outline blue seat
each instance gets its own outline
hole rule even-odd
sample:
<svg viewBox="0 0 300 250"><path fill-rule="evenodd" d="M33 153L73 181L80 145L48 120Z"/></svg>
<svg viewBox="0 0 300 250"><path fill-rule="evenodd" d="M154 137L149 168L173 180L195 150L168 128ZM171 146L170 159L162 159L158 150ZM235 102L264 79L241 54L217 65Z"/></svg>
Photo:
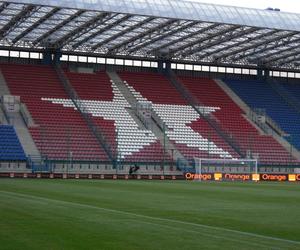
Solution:
<svg viewBox="0 0 300 250"><path fill-rule="evenodd" d="M18 160L20 161L24 161L26 160L26 156L13 126L5 125L0 125L0 160L4 161L8 161L12 160L14 161Z"/></svg>
<svg viewBox="0 0 300 250"><path fill-rule="evenodd" d="M289 134L291 139L289 141L296 147L300 150L300 114L293 108L280 96L273 90L269 84L263 81L245 80L225 80L228 86L239 96L252 108L261 108L265 109L267 114L288 134ZM300 87L296 86L298 87L297 94L300 99Z"/></svg>

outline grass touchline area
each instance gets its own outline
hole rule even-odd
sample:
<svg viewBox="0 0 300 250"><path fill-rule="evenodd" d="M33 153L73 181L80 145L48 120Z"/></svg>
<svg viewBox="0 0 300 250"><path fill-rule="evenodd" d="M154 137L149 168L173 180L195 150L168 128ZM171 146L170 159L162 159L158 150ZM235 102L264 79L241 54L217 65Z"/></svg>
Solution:
<svg viewBox="0 0 300 250"><path fill-rule="evenodd" d="M230 229L225 228L206 225L189 222L182 221L163 218L157 217L148 216L140 214L128 212L120 210L111 209L95 206L84 204L73 202L59 200L46 198L42 197L12 192L0 191L0 193L6 194L9 195L21 196L25 198L34 199L39 199L51 202L56 202L64 204L69 205L79 206L98 210L103 210L108 212L115 213L137 217L154 220L177 223L182 224L189 225L197 227L202 227L204 228L218 230L245 235L253 237L257 237L266 239L275 240L292 243L299 244L300 247L300 241L295 241L284 239L273 237L246 232Z"/></svg>
<svg viewBox="0 0 300 250"><path fill-rule="evenodd" d="M252 249L256 247L263 249L300 249L299 216L298 210L300 203L300 186L287 183L207 183L159 181L100 181L78 180L38 180L0 179L0 212L4 218L0 224L0 238L4 249L77 249L199 249L199 244L206 249L216 249L221 246L225 249ZM42 236L44 241L40 242Z"/></svg>

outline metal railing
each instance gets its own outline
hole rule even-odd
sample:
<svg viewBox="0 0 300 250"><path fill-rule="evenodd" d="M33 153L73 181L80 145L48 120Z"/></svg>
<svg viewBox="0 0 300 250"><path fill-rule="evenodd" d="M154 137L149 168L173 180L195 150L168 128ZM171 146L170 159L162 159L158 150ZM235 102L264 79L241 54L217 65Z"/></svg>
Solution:
<svg viewBox="0 0 300 250"><path fill-rule="evenodd" d="M283 137L292 145L299 150L300 150L300 144L299 146L300 138L300 133L291 133L293 134L288 134Z"/></svg>
<svg viewBox="0 0 300 250"><path fill-rule="evenodd" d="M257 125L266 133L271 135L275 133L281 136L286 136L286 133L281 128L271 117L267 115L266 109L260 108L252 108L254 109L250 109L248 116L253 122ZM264 118L264 122L259 119L259 117L263 117Z"/></svg>
<svg viewBox="0 0 300 250"><path fill-rule="evenodd" d="M52 164L48 161L47 157L43 157L36 155L28 155L27 159L27 163L30 168L31 169L33 173L40 172L38 173L45 172L43 173L53 172L53 164Z"/></svg>
<svg viewBox="0 0 300 250"><path fill-rule="evenodd" d="M104 134L99 127L95 124L83 102L82 102L74 88L73 88L68 80L65 75L63 71L59 65L54 65L55 70L60 81L62 83L65 90L66 91L73 102L75 106L82 116L86 122L96 138L105 151L114 167L116 167L117 163L117 153L115 156L114 154L111 147L108 142Z"/></svg>
<svg viewBox="0 0 300 250"><path fill-rule="evenodd" d="M24 121L28 128L29 127L33 126L35 125L32 117L25 103L20 103L20 113Z"/></svg>
<svg viewBox="0 0 300 250"><path fill-rule="evenodd" d="M11 124L11 120L4 106L4 103L3 105L1 98L0 100L0 114L2 113L1 121L2 120L4 122L6 120L8 124Z"/></svg>
<svg viewBox="0 0 300 250"><path fill-rule="evenodd" d="M2 124L6 123L6 118L4 112L2 111L1 104L0 105L0 124Z"/></svg>
<svg viewBox="0 0 300 250"><path fill-rule="evenodd" d="M241 148L238 143L235 139L232 134L222 128L220 123L219 122L216 117L215 117L211 114L206 114L200 110L200 106L204 106L197 98L193 96L190 92L184 85L180 83L175 74L172 70L168 70L166 73L174 87L180 92L182 96L196 111L200 116L202 118L206 121L208 122L208 123L217 133L219 135L238 153L241 157L245 157L245 153L242 152Z"/></svg>

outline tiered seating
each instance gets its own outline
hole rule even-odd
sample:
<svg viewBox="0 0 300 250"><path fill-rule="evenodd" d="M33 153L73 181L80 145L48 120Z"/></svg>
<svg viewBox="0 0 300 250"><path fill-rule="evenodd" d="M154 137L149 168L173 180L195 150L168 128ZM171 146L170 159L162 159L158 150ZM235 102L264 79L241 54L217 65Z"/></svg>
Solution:
<svg viewBox="0 0 300 250"><path fill-rule="evenodd" d="M80 113L72 108L65 108L60 105L51 103L44 98L69 99L57 77L53 69L49 66L13 65L5 64L0 67L12 94L21 96L21 101L26 104L33 118L39 127L29 128L38 148L43 155L47 155L51 159L70 159L70 154L74 160L108 160L106 153L99 145L96 139L86 124Z"/></svg>
<svg viewBox="0 0 300 250"><path fill-rule="evenodd" d="M21 161L25 161L26 157L22 147L14 129L13 126L5 125L0 125L0 161L17 161L15 160Z"/></svg>
<svg viewBox="0 0 300 250"><path fill-rule="evenodd" d="M98 106L96 101L101 101L112 102L113 98L113 93L111 85L109 83L110 79L104 72L95 74L81 73L70 72L66 68L65 73L71 84L79 96L83 100L88 100L95 101L95 103L91 102L84 105L89 108L92 114L94 114ZM115 154L116 150L116 136L114 122L113 120L106 120L100 116L92 115L91 117L94 121L98 128L104 135L112 150L112 153Z"/></svg>
<svg viewBox="0 0 300 250"><path fill-rule="evenodd" d="M38 126L29 129L42 155L46 155L51 159L69 159L71 155L74 160L95 160L108 161L108 157L65 92L53 69L49 66L16 65L2 64L0 67L13 95L19 95L28 108ZM66 70L66 74L87 110L111 146L114 154L124 161L139 161L158 162L163 159L163 148L160 142L150 130L140 128L128 111L131 107L115 84L111 82L105 72L98 72L94 74L87 74L70 72ZM203 119L199 115L181 96L168 80L162 75L151 73L135 73L124 72L120 73L122 79L127 81L128 88L139 101L151 101L155 112L164 122L166 126L166 135L186 157L238 158L239 156L215 130ZM213 113L225 131L229 131L238 142L244 152L250 150L254 153L259 153L260 163L287 163L296 162L280 144L270 136L261 135L256 128L243 117L243 112L218 86L213 80L181 76L180 80L203 105L202 112ZM241 83L232 81L230 84L251 107L266 108L269 115L287 130L294 128L298 131L294 124L300 124L300 121L284 102L262 83L240 85ZM171 152L167 151L167 161ZM24 159L21 155L17 154L19 159ZM294 122L286 124L286 120Z"/></svg>
<svg viewBox="0 0 300 250"><path fill-rule="evenodd" d="M300 101L300 87L299 83L281 83L281 87L282 85L286 90Z"/></svg>
<svg viewBox="0 0 300 250"><path fill-rule="evenodd" d="M261 163L280 163L284 164L295 161L285 149L274 139L270 136L260 135L257 129L253 126L242 116L243 112L219 86L213 80L202 78L184 77L180 77L181 81L198 100L202 103L209 106L217 106L221 108L215 112L214 115L220 122L224 130L229 131L238 142L243 151L251 150L252 153L259 153L259 158ZM277 101L268 99L265 102L271 101L273 105ZM266 99L270 91L266 89L265 94ZM245 96L251 95L250 91L245 91ZM256 97L260 95L256 90L255 95ZM243 88L242 82L239 85L242 90ZM254 91L253 93L253 99L254 97Z"/></svg>
<svg viewBox="0 0 300 250"><path fill-rule="evenodd" d="M261 108L265 109L267 113L273 120L277 122L282 129L289 134L293 136L299 135L300 123L300 115L291 107L271 88L269 84L261 81L228 81L227 83L250 107L255 108ZM293 143L300 149L300 142L294 139Z"/></svg>
<svg viewBox="0 0 300 250"><path fill-rule="evenodd" d="M79 96L83 101L84 105L89 111L91 113L94 120L109 140L110 144L117 148L117 152L121 161L131 161L160 162L163 158L163 150L161 145L151 130L144 129L140 129L135 121L127 111L126 109L130 108L130 104L126 100L115 84L110 82L109 78L105 72L98 72L94 74L85 74L66 71L66 75Z"/></svg>
<svg viewBox="0 0 300 250"><path fill-rule="evenodd" d="M189 158L196 157L206 157L225 158L239 157L234 151L204 120L200 119L199 114L190 106L186 102L168 80L162 75L150 73L137 73L121 72L119 74L122 79L127 82L127 86L139 102L140 101L151 101L153 109L166 125L166 134L171 141L176 144L176 146L184 156ZM213 105L210 107L202 107L208 112L213 112L219 108Z"/></svg>
<svg viewBox="0 0 300 250"><path fill-rule="evenodd" d="M290 135L290 136L286 138L299 149L300 149L300 124L295 122L290 123L284 125L286 126L289 125L289 128L286 130L289 131ZM300 85L297 83L283 83L285 84L281 84L289 93L289 94L294 96L300 103Z"/></svg>

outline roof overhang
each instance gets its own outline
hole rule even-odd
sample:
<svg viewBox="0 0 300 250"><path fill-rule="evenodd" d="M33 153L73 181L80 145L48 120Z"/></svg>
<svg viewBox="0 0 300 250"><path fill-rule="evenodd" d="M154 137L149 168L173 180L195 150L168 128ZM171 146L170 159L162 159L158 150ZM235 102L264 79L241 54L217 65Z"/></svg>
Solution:
<svg viewBox="0 0 300 250"><path fill-rule="evenodd" d="M13 1L0 1L0 48L14 48L38 50L47 48L60 49L64 52L94 54L113 57L143 58L151 60L161 58L179 62L191 62L216 65L237 65L251 67L260 67L284 69L299 69L300 61L300 15L275 11L251 9L182 1L136 0L91 0L87 1L63 0L17 0Z"/></svg>

